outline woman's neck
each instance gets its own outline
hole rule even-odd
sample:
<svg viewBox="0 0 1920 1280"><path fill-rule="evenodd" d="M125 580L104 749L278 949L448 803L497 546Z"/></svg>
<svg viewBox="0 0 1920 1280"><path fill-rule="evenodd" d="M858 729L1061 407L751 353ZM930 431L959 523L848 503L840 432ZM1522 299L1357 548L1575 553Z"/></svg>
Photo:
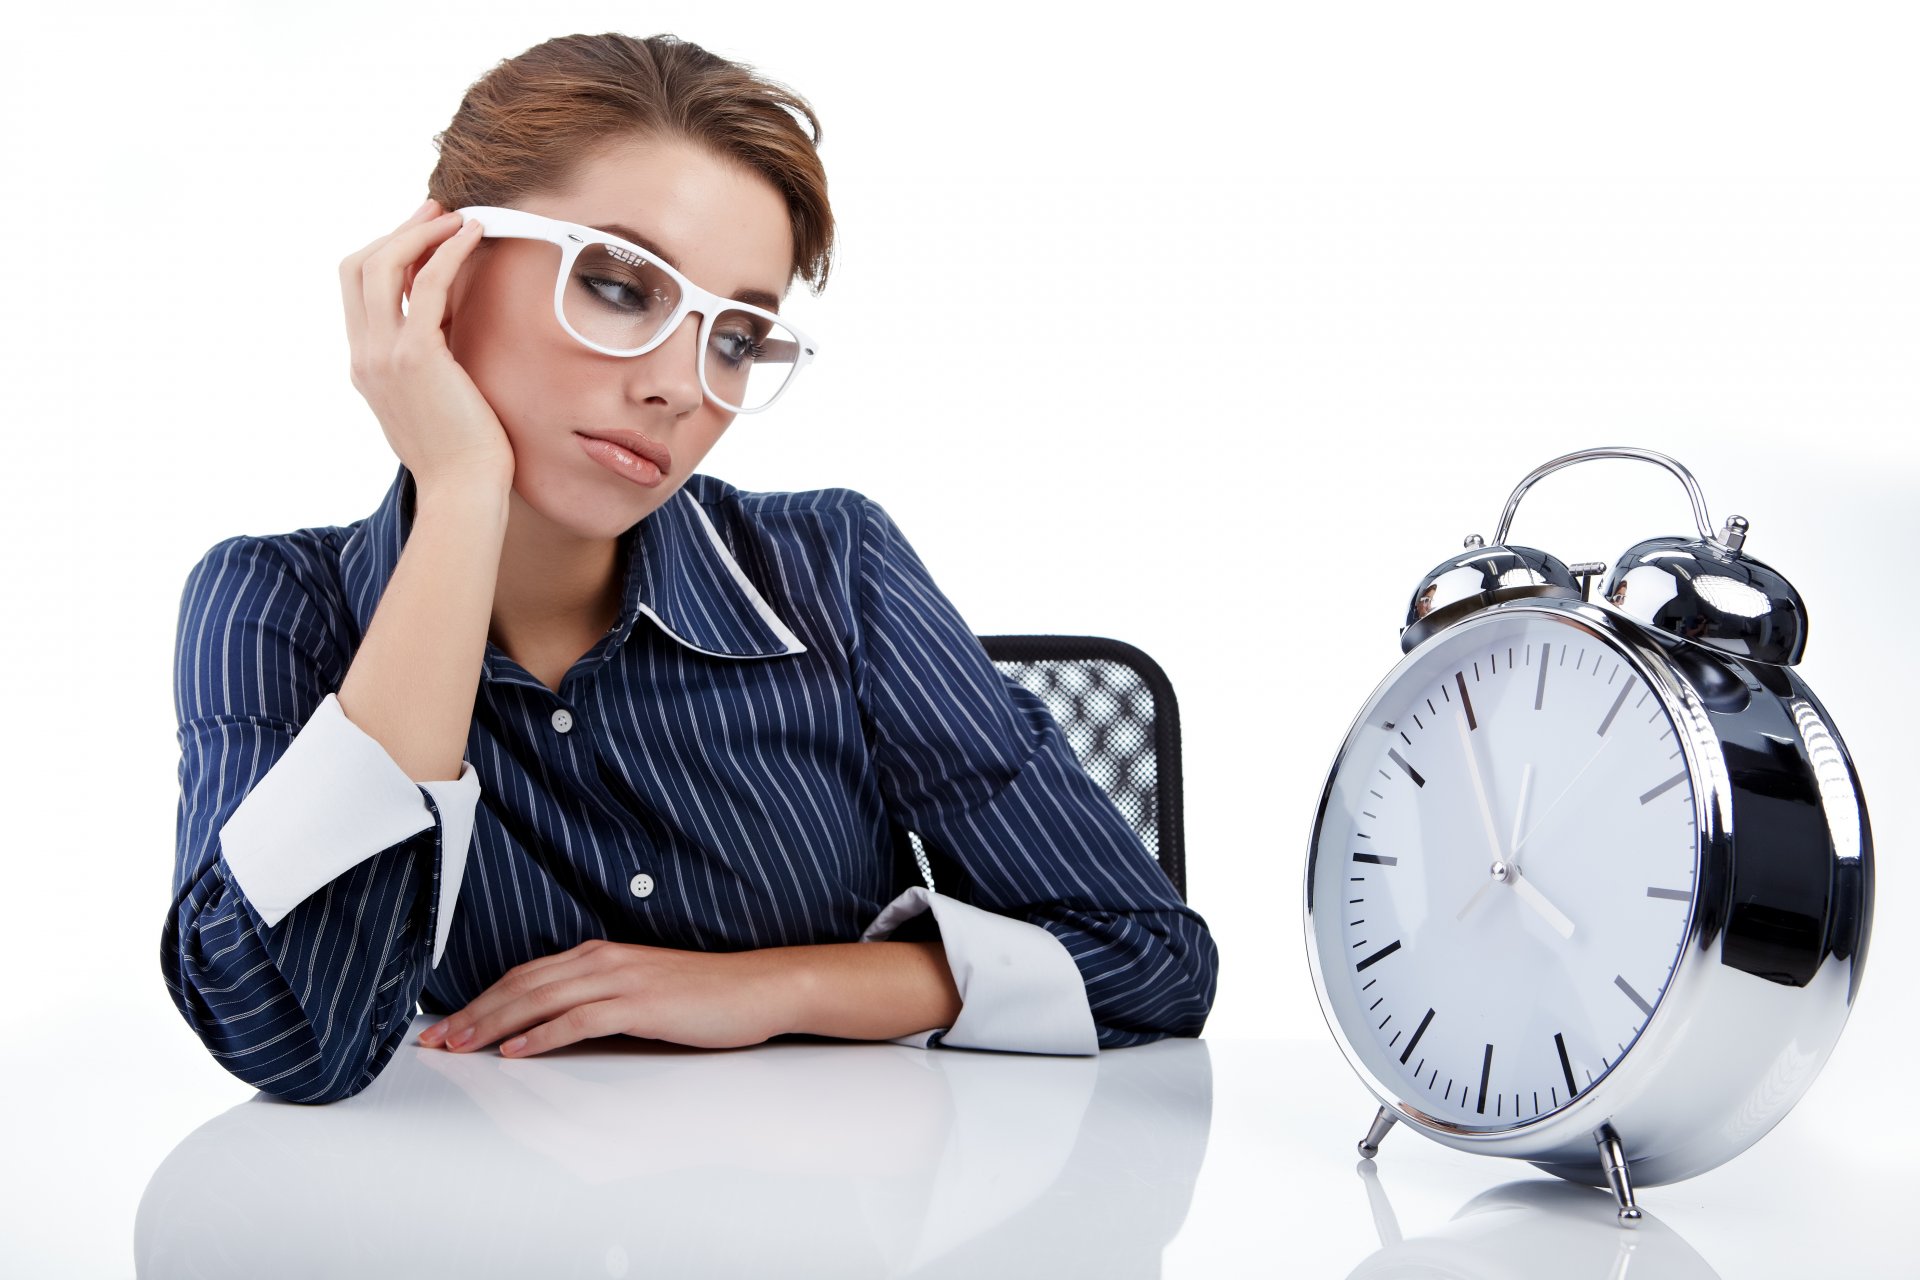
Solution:
<svg viewBox="0 0 1920 1280"><path fill-rule="evenodd" d="M488 639L517 658L522 654L601 635L617 622L623 600L622 584L618 579L619 539L584 539L553 524L524 502L517 491L511 494L509 521L502 548Z"/></svg>

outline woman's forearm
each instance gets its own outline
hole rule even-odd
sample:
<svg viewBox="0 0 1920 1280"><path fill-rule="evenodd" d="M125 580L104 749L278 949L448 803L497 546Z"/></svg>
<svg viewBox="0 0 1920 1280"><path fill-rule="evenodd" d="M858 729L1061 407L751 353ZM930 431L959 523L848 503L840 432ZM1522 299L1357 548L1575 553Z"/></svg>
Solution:
<svg viewBox="0 0 1920 1280"><path fill-rule="evenodd" d="M509 486L490 484L419 486L416 512L405 546L337 695L348 720L379 742L415 782L459 779L487 643L496 578L507 523Z"/></svg>
<svg viewBox="0 0 1920 1280"><path fill-rule="evenodd" d="M890 941L823 944L775 948L762 953L788 983L792 991L793 1023L787 1030L848 1039L885 1040L923 1030L951 1027L963 1004L939 940L906 942Z"/></svg>

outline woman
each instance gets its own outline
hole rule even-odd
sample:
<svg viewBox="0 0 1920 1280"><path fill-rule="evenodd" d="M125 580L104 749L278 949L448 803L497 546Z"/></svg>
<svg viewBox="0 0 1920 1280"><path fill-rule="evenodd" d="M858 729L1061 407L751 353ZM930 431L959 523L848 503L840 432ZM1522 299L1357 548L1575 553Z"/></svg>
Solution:
<svg viewBox="0 0 1920 1280"><path fill-rule="evenodd" d="M1001 677L883 508L850 489L751 494L694 471L738 412L766 409L803 368L813 343L777 316L791 280L825 283L834 231L811 108L788 91L686 42L608 35L556 38L500 65L473 86L444 134L426 205L340 265L354 379L402 465L380 509L352 525L223 540L192 569L182 598L175 687L182 758L175 893L161 958L177 1006L223 1067L292 1101L332 1102L367 1087L399 1047L418 1005L443 1019L419 1038L425 1047L524 1055L615 1033L721 1048L793 1033L1044 1053L1082 1053L1200 1031L1214 994L1217 954L1207 930L1081 768L1040 699ZM927 839L936 891L919 883L906 831Z"/></svg>

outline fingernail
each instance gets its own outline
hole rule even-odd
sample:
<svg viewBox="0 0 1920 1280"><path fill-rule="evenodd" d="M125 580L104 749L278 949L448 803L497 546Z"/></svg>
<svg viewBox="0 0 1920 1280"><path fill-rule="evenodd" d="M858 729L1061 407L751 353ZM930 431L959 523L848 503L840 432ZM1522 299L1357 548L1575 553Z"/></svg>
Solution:
<svg viewBox="0 0 1920 1280"><path fill-rule="evenodd" d="M445 1034L445 1023L441 1022L433 1025L424 1031L421 1036L421 1042L430 1044L435 1043Z"/></svg>
<svg viewBox="0 0 1920 1280"><path fill-rule="evenodd" d="M459 1048L471 1041L475 1033L475 1028L467 1027L454 1034L448 1042L450 1047Z"/></svg>
<svg viewBox="0 0 1920 1280"><path fill-rule="evenodd" d="M526 1036L519 1036L509 1041L502 1046L502 1052L506 1054L516 1053L526 1046Z"/></svg>
<svg viewBox="0 0 1920 1280"><path fill-rule="evenodd" d="M436 207L436 201L430 196L415 212L412 217L416 218L420 217Z"/></svg>

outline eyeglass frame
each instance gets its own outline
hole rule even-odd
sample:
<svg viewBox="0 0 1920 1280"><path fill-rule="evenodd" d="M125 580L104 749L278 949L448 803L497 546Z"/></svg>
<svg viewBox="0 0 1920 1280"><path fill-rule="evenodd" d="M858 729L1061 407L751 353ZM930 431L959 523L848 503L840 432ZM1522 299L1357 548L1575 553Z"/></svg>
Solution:
<svg viewBox="0 0 1920 1280"><path fill-rule="evenodd" d="M689 312L698 311L702 317L698 340L697 373L704 395L732 413L757 413L771 407L793 384L817 351L817 344L787 318L760 307L713 293L699 286L656 253L620 237L584 225L503 206L468 206L455 210L463 221L479 220L482 238L516 238L552 243L562 250L555 282L554 305L556 318L567 334L590 349L619 358L634 358L655 350L677 331ZM672 279L681 289L678 302L649 341L635 350L617 350L587 339L572 327L565 314L566 286L580 251L590 244L609 244L633 255ZM716 315L730 309L767 320L793 333L797 351L787 378L765 404L750 409L731 404L713 391L707 376L706 361Z"/></svg>

